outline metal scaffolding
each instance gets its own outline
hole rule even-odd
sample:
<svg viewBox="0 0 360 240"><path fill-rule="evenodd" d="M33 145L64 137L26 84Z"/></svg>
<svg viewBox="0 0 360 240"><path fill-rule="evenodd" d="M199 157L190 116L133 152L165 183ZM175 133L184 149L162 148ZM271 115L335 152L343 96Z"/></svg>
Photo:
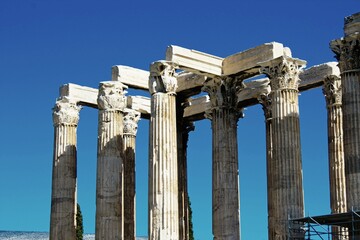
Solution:
<svg viewBox="0 0 360 240"><path fill-rule="evenodd" d="M316 216L294 219L289 220L289 235L291 240L302 239L308 240L329 239L349 239L348 236L360 236L360 211L350 211L350 212L335 214L324 215L320 216ZM299 224L301 226L299 229Z"/></svg>

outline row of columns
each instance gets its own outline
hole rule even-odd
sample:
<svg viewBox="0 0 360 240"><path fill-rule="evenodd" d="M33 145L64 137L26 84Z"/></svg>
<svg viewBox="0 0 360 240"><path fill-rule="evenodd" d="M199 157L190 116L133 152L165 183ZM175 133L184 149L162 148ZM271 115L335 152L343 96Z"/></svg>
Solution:
<svg viewBox="0 0 360 240"><path fill-rule="evenodd" d="M187 224L186 147L189 126L185 124L184 130L176 121L176 100L175 96L176 82L174 67L168 63L160 62L152 65L152 105L150 144L149 187L149 227L150 239L177 239L181 234L181 239L186 239L188 228ZM263 104L266 117L268 191L269 239L285 238L288 233L288 219L303 216L302 173L300 151L298 103L298 71L304 63L290 58L281 58L271 63L271 67L264 67L263 71L271 78L271 94L260 96L259 101ZM98 102L99 110L98 162L97 177L96 237L100 239L121 239L125 236L132 236L126 239L133 239L135 230L134 220L135 208L135 137L139 113L125 110L124 86L118 82L105 82L100 85ZM209 93L212 108L207 112L207 117L212 121L213 141L213 228L214 239L240 239L239 196L237 138L237 121L243 115L238 106L237 94L241 89L241 78L214 78L207 81L203 90ZM62 132L55 132L55 140L54 171L60 169L55 161L67 164L59 158L58 147L71 145L73 149L67 157L68 170L72 170L72 181L68 185L72 188L70 201L71 207L63 205L66 210L72 209L71 216L75 215L76 181L76 129L80 107L64 98L57 103L54 114L55 131L65 127L72 133ZM67 218L71 222L66 224L71 231L61 231L74 234L75 219ZM329 111L329 123L340 119L338 109L332 116ZM340 181L338 171L339 167L330 168L334 175L331 179ZM53 195L59 187L55 172L53 178ZM333 90L326 93L329 108ZM66 136L70 137L73 141L61 141L56 139ZM335 84L325 84L325 89L334 89ZM63 228L52 221L52 229ZM330 164L341 164L341 161L332 160ZM61 114L67 117L61 121L57 120ZM341 136L341 132L334 132L334 138ZM338 107L338 103L331 104L331 109ZM339 144L332 146L338 149L342 139L338 139ZM60 201L53 196L53 205ZM58 210L53 209L52 220ZM69 119L71 112L75 117ZM339 200L334 200L334 204L338 204ZM56 231L51 231L60 238ZM328 78L328 82L336 78ZM335 142L329 139L329 144ZM179 176L183 181L178 181Z"/></svg>
<svg viewBox="0 0 360 240"><path fill-rule="evenodd" d="M124 85L119 82L108 81L100 83L98 99L99 116L97 162L96 193L96 239L135 239L135 139L137 128L137 123L140 117L140 113L125 107ZM77 176L76 132L79 119L80 108L76 102L66 97L62 97L57 101L53 110L54 134L54 150L50 230L50 239L76 239L76 184Z"/></svg>
<svg viewBox="0 0 360 240"><path fill-rule="evenodd" d="M302 176L300 152L297 86L300 63L295 60L282 58L262 70L271 78L271 92L268 96L262 95L258 100L263 104L266 117L269 231L269 239L275 239L288 236L287 219L301 217L303 212ZM133 240L135 231L134 217L135 211L135 139L139 113L125 110L124 86L118 82L107 82L100 85L98 102L99 106L99 120L96 225L96 235L98 239L122 239L124 235ZM152 72L153 79L152 106L151 127L151 147L149 173L149 223L150 239L178 239L178 235L186 236L188 227L186 217L187 206L186 173L186 146L188 130L176 130L176 112L168 111L176 108L174 67L167 63L158 63ZM214 78L207 81L203 90L209 93L212 107L206 116L212 121L213 139L213 229L214 239L240 239L238 163L237 144L237 122L242 113L238 109L236 96L241 89L241 81L237 78ZM55 139L51 231L52 239L66 239L75 234L76 170L76 127L78 122L80 107L66 98L58 100L54 112ZM332 75L325 80L324 90L329 111L329 142L330 172L331 199L333 212L344 212L343 169L341 131L341 102L338 94L339 80ZM185 146L176 147L182 142ZM184 180L178 181L178 175ZM167 216L167 220L159 219Z"/></svg>
<svg viewBox="0 0 360 240"><path fill-rule="evenodd" d="M259 101L263 106L266 118L268 203L269 239L305 238L300 226L289 226L289 219L304 217L304 212L298 95L299 73L304 65L304 61L284 56L265 63L260 71L270 78L271 93L259 95ZM188 210L186 176L186 144L191 124L177 121L176 93L177 85L175 66L170 62L161 61L151 64L149 86L151 97L149 173L149 239L188 239ZM140 117L138 113L125 110L124 86L118 82L105 82L100 85L98 101L99 118L96 218L96 239L134 239L135 227L135 147L136 123ZM341 80L334 76L329 76L324 79L324 90L328 112L330 199L332 212L337 213L360 208L360 93L359 34L349 34L344 38L332 43L332 49L337 55L341 72ZM211 120L212 132L212 189L213 233L214 239L240 239L240 219L237 132L237 121L242 115L237 96L242 87L243 76L211 78L205 82L203 90L210 95L211 107L205 115ZM76 131L80 108L71 99L61 98L56 104L53 115L55 132L50 239L75 239L76 189ZM342 230L334 228L334 232ZM290 232L289 228L297 230Z"/></svg>

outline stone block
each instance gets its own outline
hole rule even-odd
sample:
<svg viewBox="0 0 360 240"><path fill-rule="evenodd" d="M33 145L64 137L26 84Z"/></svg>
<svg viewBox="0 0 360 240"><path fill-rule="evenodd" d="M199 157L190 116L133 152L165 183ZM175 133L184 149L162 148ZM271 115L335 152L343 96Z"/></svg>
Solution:
<svg viewBox="0 0 360 240"><path fill-rule="evenodd" d="M176 91L178 92L182 92L193 88L201 88L203 85L207 77L202 75L199 75L194 73L186 72L181 72L177 77L177 85L178 87Z"/></svg>
<svg viewBox="0 0 360 240"><path fill-rule="evenodd" d="M136 89L148 90L149 88L149 72L144 70L139 69L127 66L119 65L117 65L112 67L112 80L115 81L119 81L128 86L129 87Z"/></svg>
<svg viewBox="0 0 360 240"><path fill-rule="evenodd" d="M198 51L184 48L172 45L167 48L166 53L166 60L171 61L178 65L180 69L186 70L203 75L216 76L222 76L222 64L223 58L212 55Z"/></svg>
<svg viewBox="0 0 360 240"><path fill-rule="evenodd" d="M60 87L60 97L68 97L79 103L81 105L97 108L97 103L98 89L82 86L75 84L69 83Z"/></svg>
<svg viewBox="0 0 360 240"><path fill-rule="evenodd" d="M150 98L141 96L128 96L127 99L127 108L137 111L141 113L141 117L148 119L150 117L151 109L151 103Z"/></svg>
<svg viewBox="0 0 360 240"><path fill-rule="evenodd" d="M355 34L360 34L360 12L355 14L354 14L345 18L344 29L345 36L347 36Z"/></svg>
<svg viewBox="0 0 360 240"><path fill-rule="evenodd" d="M259 67L258 63L268 61L273 59L284 55L291 56L291 52L289 48L284 48L282 43L273 42L269 43L266 43L262 45L243 51L227 57L223 61L222 68L223 70L222 75L232 75L237 74L242 72L253 73L257 73Z"/></svg>
<svg viewBox="0 0 360 240"><path fill-rule="evenodd" d="M300 79L299 90L302 91L312 88L322 86L325 78L326 77L330 75L334 75L340 77L340 71L337 65L339 63L335 62L329 62L322 64L313 66L309 68L304 70L299 76Z"/></svg>

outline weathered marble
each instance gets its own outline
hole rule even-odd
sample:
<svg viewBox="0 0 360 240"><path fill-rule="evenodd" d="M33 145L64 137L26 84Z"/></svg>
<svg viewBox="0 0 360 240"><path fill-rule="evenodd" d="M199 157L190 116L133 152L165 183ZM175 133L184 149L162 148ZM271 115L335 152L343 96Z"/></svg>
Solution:
<svg viewBox="0 0 360 240"><path fill-rule="evenodd" d="M242 111L238 109L238 102L237 95L242 86L240 79L228 78L213 78L208 80L205 84L203 90L210 95L211 108L206 112L207 118L211 119L212 127L212 216L212 228L214 240L233 240L240 239L240 209L239 188L238 165L237 125L237 121L242 115Z"/></svg>
<svg viewBox="0 0 360 240"><path fill-rule="evenodd" d="M138 122L140 118L140 113L136 111L127 108L124 112L124 118L123 122L124 126L123 133L124 159L124 240L135 240L136 235L136 203L135 199L136 195L135 184L136 186L135 177L135 143L137 130L138 126Z"/></svg>
<svg viewBox="0 0 360 240"><path fill-rule="evenodd" d="M177 147L176 112L176 99L175 94L177 85L174 66L171 62L159 61L151 64L150 71L149 89L152 96L151 101L150 135L149 158L149 240L179 240L179 217L178 194L178 170Z"/></svg>
<svg viewBox="0 0 360 240"><path fill-rule="evenodd" d="M223 58L212 55L198 51L177 46L172 45L167 48L166 53L166 60L171 61L177 64L180 68L184 70L188 70L194 73L197 73L201 75L218 76L222 76L222 64Z"/></svg>
<svg viewBox="0 0 360 240"><path fill-rule="evenodd" d="M51 217L50 218L50 240L62 240L75 239L76 235L76 223L75 219L76 213L76 194L77 172L77 128L80 108L75 101L66 97L62 98L58 99L53 110L54 138L53 170L52 175Z"/></svg>
<svg viewBox="0 0 360 240"><path fill-rule="evenodd" d="M177 139L178 151L178 176L179 182L178 180L179 202L179 240L189 240L189 209L187 179L187 145L189 136L189 132L194 130L194 126L192 122L183 121L181 117L183 114L183 108L180 106L178 101L177 112L178 112L177 116L181 118L177 122L177 135L178 141Z"/></svg>
<svg viewBox="0 0 360 240"><path fill-rule="evenodd" d="M247 72L248 74L252 73L257 75L259 71L258 63L270 60L285 55L291 57L291 52L289 48L284 48L283 44L275 42L267 43L238 53L237 53L227 57L223 60L222 67L222 75L231 75L238 74L243 72Z"/></svg>
<svg viewBox="0 0 360 240"><path fill-rule="evenodd" d="M358 24L360 17L359 13L345 19L345 37L341 39L335 40L330 43L331 48L334 52L339 62L339 66L341 73L342 99L343 117L343 128L344 138L343 136L344 147L345 167L347 195L347 207L349 211L353 209L358 211L360 208L360 126L360 33L360 25Z"/></svg>
<svg viewBox="0 0 360 240"><path fill-rule="evenodd" d="M300 73L299 77L300 77L301 81L299 84L299 91L303 91L321 86L324 84L324 80L327 76L332 75L340 75L340 71L338 67L338 63L336 62L329 62L317 65L316 65L306 69Z"/></svg>
<svg viewBox="0 0 360 240"><path fill-rule="evenodd" d="M329 75L324 80L323 92L325 96L327 108L328 141L329 170L330 188L330 204L332 213L343 213L347 211L346 204L346 185L345 170L344 157L343 134L343 126L342 105L341 80L339 75ZM341 234L346 232L346 229L339 227L332 227L333 239L348 239L347 236L341 237L336 236L337 233Z"/></svg>
<svg viewBox="0 0 360 240"><path fill-rule="evenodd" d="M119 240L124 238L124 204L123 206L124 193L123 188L124 182L123 163L124 165L123 142L122 134L123 132L123 112L126 105L125 98L123 89L124 85L120 82L110 81L108 82L101 82L99 88L98 102L99 112L98 141L97 172L96 195L96 222L95 235L96 239Z"/></svg>
<svg viewBox="0 0 360 240"><path fill-rule="evenodd" d="M289 226L288 221L290 219L303 217L304 213L304 206L302 180L302 168L300 138L300 131L298 101L299 72L304 66L306 62L297 59L286 57L280 57L263 64L261 71L270 78L271 91L269 95L271 103L269 105L271 113L271 121L268 126L269 130L268 137L271 137L269 144L271 144L271 153L267 153L268 159L268 185L269 197L268 201L269 217L269 239L287 239L290 237L304 238L301 232L300 226ZM289 227L296 231L289 231Z"/></svg>
<svg viewBox="0 0 360 240"><path fill-rule="evenodd" d="M269 94L270 93L266 91L258 95L258 102L262 105L264 113L265 119L265 125L266 147L266 164L267 182L267 186L268 192L267 190L268 206L268 236L271 236L273 231L276 226L273 221L274 211L274 201L270 201L270 199L273 199L273 191L272 191L274 183L273 182L273 175L271 172L273 168L272 164L273 164L272 156L273 150L272 138L271 119L272 121L271 100Z"/></svg>
<svg viewBox="0 0 360 240"><path fill-rule="evenodd" d="M127 66L119 65L117 65L112 67L112 80L115 81L119 81L128 86L129 87L136 89L148 90L149 85L148 84L149 74L151 74L147 71Z"/></svg>

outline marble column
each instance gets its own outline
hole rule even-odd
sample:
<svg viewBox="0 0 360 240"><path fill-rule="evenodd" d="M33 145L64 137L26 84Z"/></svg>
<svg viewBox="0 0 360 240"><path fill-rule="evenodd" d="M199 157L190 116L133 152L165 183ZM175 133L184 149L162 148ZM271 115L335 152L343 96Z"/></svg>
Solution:
<svg viewBox="0 0 360 240"><path fill-rule="evenodd" d="M270 160L268 172L270 181L268 190L270 195L269 204L271 210L269 213L269 239L289 239L290 237L303 238L300 226L289 226L289 219L299 218L304 216L304 207L302 177L302 168L300 138L299 110L298 105L298 96L299 72L306 62L288 57L281 57L262 64L262 73L266 74L270 79L271 92L269 96L271 101L271 136L272 152L270 156ZM288 231L290 227L295 231Z"/></svg>
<svg viewBox="0 0 360 240"><path fill-rule="evenodd" d="M76 148L77 142L77 127L79 119L79 112L81 108L73 101L72 101L64 96L57 101L53 110L54 138L53 168L52 177L51 219L50 220L50 240L61 240L76 239L76 222L75 218L76 214L76 194L77 172L77 152Z"/></svg>
<svg viewBox="0 0 360 240"><path fill-rule="evenodd" d="M175 68L171 62L161 61L151 63L150 70L149 88L151 95L150 139L149 168L149 240L179 240L179 218L178 195L178 170L177 147L176 110L176 98L177 80L175 74Z"/></svg>
<svg viewBox="0 0 360 240"><path fill-rule="evenodd" d="M101 82L99 88L98 102L99 114L98 139L96 197L96 221L95 238L98 239L116 240L123 239L123 228L124 222L123 214L124 209L123 202L123 180L123 162L124 158L122 132L123 134L123 112L125 105L124 86L121 82L112 81Z"/></svg>
<svg viewBox="0 0 360 240"><path fill-rule="evenodd" d="M331 75L324 78L324 83L323 92L325 96L327 108L328 140L329 171L330 185L330 197L331 213L342 213L347 211L346 204L346 187L345 170L344 157L343 134L343 127L342 104L341 100L342 96L341 91L341 79L337 76ZM340 234L346 234L346 230L339 227L332 227L333 239L347 239L347 237L341 238Z"/></svg>
<svg viewBox="0 0 360 240"><path fill-rule="evenodd" d="M241 81L237 81L236 78L213 78L205 82L203 90L209 94L211 103L211 108L206 114L207 118L211 119L212 127L212 212L213 216L212 223L212 227L214 240L233 240L240 239L240 210L239 189L238 166L237 122L242 115L242 111L237 106L238 101L237 94L241 87Z"/></svg>
<svg viewBox="0 0 360 240"><path fill-rule="evenodd" d="M275 223L274 218L274 207L272 199L273 199L273 190L272 192L273 186L272 174L271 172L273 167L272 166L273 161L272 160L272 154L273 150L272 141L272 133L271 122L272 118L271 105L271 100L268 93L265 93L258 96L258 102L262 105L264 113L265 119L266 142L266 160L267 182L267 186L268 192L267 190L268 218L268 235L270 236L276 227L274 223Z"/></svg>
<svg viewBox="0 0 360 240"><path fill-rule="evenodd" d="M194 126L193 122L184 122L182 119L182 111L180 111L177 128L178 148L178 174L179 184L178 188L179 194L179 240L189 240L189 200L187 184L187 145L189 136L189 132L194 130Z"/></svg>
<svg viewBox="0 0 360 240"><path fill-rule="evenodd" d="M136 136L138 124L140 117L140 113L134 110L126 109L124 113L123 145L124 147L124 240L135 240L136 234L136 203L135 199L136 195L135 186L135 152Z"/></svg>
<svg viewBox="0 0 360 240"><path fill-rule="evenodd" d="M330 45L332 50L334 51L339 62L339 66L341 74L342 96L343 120L343 133L345 168L346 181L347 207L348 211L355 210L360 210L360 33L360 13L358 13L345 19L345 36L341 39L332 41Z"/></svg>

